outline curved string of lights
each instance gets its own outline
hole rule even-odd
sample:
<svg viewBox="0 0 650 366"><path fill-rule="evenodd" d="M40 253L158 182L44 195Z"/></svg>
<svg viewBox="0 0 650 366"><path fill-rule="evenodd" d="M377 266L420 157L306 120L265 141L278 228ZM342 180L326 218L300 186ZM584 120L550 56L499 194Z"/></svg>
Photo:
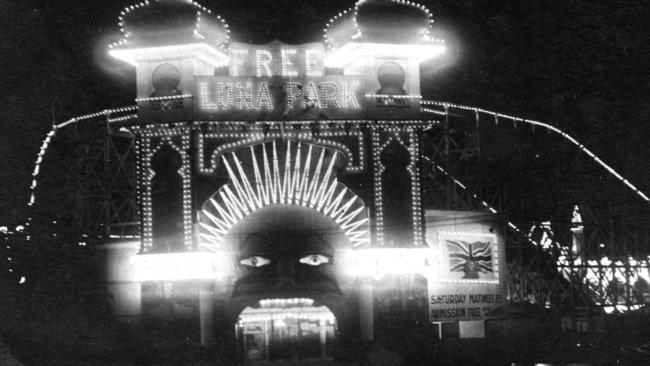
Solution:
<svg viewBox="0 0 650 366"><path fill-rule="evenodd" d="M53 125L42 142L34 164L34 168L32 171L32 180L29 189L29 199L27 206L31 208L36 203L36 189L38 185L38 179L41 169L41 165L44 160L50 144L56 135L57 131L68 126L76 124L80 122L103 116L109 124L128 121L137 118L137 113L128 113L137 111L137 106L124 107L111 109L106 109L95 113L74 117L64 122ZM20 232L24 231L30 225L32 217L28 215L27 219L23 225L17 225L16 230ZM18 283L22 284L26 282L26 276L21 276ZM121 114L124 113L126 114L112 118L111 115L116 114ZM13 265L8 268L9 273L14 271ZM30 240L30 236L26 234L26 240ZM6 245L6 249L11 249L11 245ZM10 263L13 259L9 257L7 259Z"/></svg>
<svg viewBox="0 0 650 366"><path fill-rule="evenodd" d="M446 176L457 186L463 190L471 193L472 197L480 203L483 207L489 211L494 214L498 214L500 212L492 206L487 202L481 198L475 193L469 192L468 187L443 168L443 167L437 164L427 156L420 156L425 160L433 166L433 167ZM520 234L524 234L524 232L512 222L508 221L507 223L509 228ZM539 243L533 241L527 236L525 235L532 244L538 245Z"/></svg>
<svg viewBox="0 0 650 366"><path fill-rule="evenodd" d="M650 203L650 198L642 191L635 186L610 166L603 161L589 149L567 133L556 127L547 123L537 121L513 116L491 111L476 107L455 104L446 102L437 101L421 100L422 105L427 106L442 107L445 111L435 111L427 108L423 108L424 112L446 115L448 115L449 109L453 109L469 111L473 111L476 114L478 122L480 113L492 116L495 124L498 124L499 118L509 119L515 123L521 122L521 123L544 128L549 131L556 133L577 147L582 152L588 156L635 193L645 201Z"/></svg>
<svg viewBox="0 0 650 366"><path fill-rule="evenodd" d="M224 238L239 221L262 207L274 205L297 205L307 207L319 212L332 219L349 239L353 247L366 246L370 244L367 213L363 201L352 191L337 180L335 165L339 152L334 150L333 154L325 148L315 145L296 142L293 150L291 140L287 140L286 150L283 156L275 141L251 146L249 151L233 152L221 156L223 164L228 173L229 181L205 203L201 211L199 228L200 248L209 251L218 251L223 244ZM252 161L252 167L245 168L242 162L248 160Z"/></svg>
<svg viewBox="0 0 650 366"><path fill-rule="evenodd" d="M40 167L44 159L50 144L56 135L57 131L65 127L87 120L103 116L107 119L108 123L113 123L122 122L137 118L137 114L126 114L115 118L111 118L111 114L121 113L125 113L137 111L137 106L132 106L126 107L112 109L108 109L95 113L83 115L78 117L74 117L64 122L53 125L51 129L47 134L42 143L36 158L34 168L32 172L32 181L29 188L30 192L29 200L27 204L30 207L34 205L36 200L36 190L38 183L38 177L40 173ZM29 217L28 222L32 219Z"/></svg>
<svg viewBox="0 0 650 366"><path fill-rule="evenodd" d="M330 50L336 48L330 34L332 32L331 28L340 22L345 20L344 17L350 17L355 33L350 35L353 38L358 38L361 32L357 20L359 10L359 6L366 2L368 0L359 0L351 7L340 12L328 20L323 30L323 37L326 47ZM398 4L418 9L422 11L426 15L428 24L425 30L425 39L432 40L430 37L430 28L434 22L431 11L424 5L408 0L389 0L391 3Z"/></svg>
<svg viewBox="0 0 650 366"><path fill-rule="evenodd" d="M123 35L123 38L109 45L109 49L118 46L126 45L132 34L126 30L126 21L125 17L131 13L140 9L151 6L154 1L144 0L139 3L127 6L121 11L118 20L118 24ZM193 32L198 38L206 38L200 32L200 28L202 19L201 15L208 16L214 15L211 10L194 1L190 0L188 3L196 8L197 12L197 16ZM226 48L226 44L230 41L230 30L229 26L221 16L214 14L223 27L226 33L226 37L225 42L219 45L219 48L224 49Z"/></svg>

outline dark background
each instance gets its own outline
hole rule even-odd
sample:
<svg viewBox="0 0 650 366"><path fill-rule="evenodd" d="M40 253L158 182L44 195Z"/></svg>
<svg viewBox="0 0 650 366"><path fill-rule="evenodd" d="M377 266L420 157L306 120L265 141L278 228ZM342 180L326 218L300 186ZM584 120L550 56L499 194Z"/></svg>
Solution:
<svg viewBox="0 0 650 366"><path fill-rule="evenodd" d="M645 1L616 1L604 0L582 1L458 1L420 1L434 13L434 34L446 38L450 46L450 57L443 61L425 63L421 74L424 98L456 102L552 123L570 133L643 190L650 190L650 178L645 169L649 164L647 140L649 136L650 96L650 32L646 22L650 17L650 4ZM107 44L120 38L117 20L119 12L132 1L5 1L0 12L0 66L3 71L0 146L0 222L20 222L28 197L34 161L42 140L54 121L59 123L72 117L109 108L134 104L135 86L133 68L107 57ZM206 1L200 3L223 17L230 24L234 41L265 43L277 38L290 44L322 40L322 30L328 19L342 10L354 5L354 1L298 1L278 0ZM39 194L48 195L48 189L61 187L39 188Z"/></svg>

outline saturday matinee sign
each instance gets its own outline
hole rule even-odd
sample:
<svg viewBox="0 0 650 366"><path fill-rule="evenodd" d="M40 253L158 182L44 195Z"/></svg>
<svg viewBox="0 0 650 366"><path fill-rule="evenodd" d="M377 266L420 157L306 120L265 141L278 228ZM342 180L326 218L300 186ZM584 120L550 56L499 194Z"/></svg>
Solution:
<svg viewBox="0 0 650 366"><path fill-rule="evenodd" d="M429 315L431 321L480 320L499 316L506 299L506 287L502 272L504 248L497 235L491 233L439 231L429 230L429 236L437 238L435 245L440 252L437 275L429 281L428 289Z"/></svg>
<svg viewBox="0 0 650 366"><path fill-rule="evenodd" d="M467 320L472 319L484 319L496 316L505 299L503 295L486 293L457 293L455 294L452 293L444 295L432 294L429 299L430 317L431 321Z"/></svg>

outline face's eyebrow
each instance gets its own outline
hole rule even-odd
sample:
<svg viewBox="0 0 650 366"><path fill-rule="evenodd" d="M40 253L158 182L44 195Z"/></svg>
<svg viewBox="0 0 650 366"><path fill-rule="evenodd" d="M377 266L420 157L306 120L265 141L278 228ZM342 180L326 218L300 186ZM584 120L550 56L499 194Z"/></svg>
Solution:
<svg viewBox="0 0 650 366"><path fill-rule="evenodd" d="M305 236L297 247L297 251L302 254L325 254L331 256L334 252L333 248L324 240L319 236L315 234L306 235Z"/></svg>
<svg viewBox="0 0 650 366"><path fill-rule="evenodd" d="M257 234L252 234L245 238L239 247L239 252L240 256L245 257L250 255L259 254L264 254L271 253L270 243L267 239Z"/></svg>

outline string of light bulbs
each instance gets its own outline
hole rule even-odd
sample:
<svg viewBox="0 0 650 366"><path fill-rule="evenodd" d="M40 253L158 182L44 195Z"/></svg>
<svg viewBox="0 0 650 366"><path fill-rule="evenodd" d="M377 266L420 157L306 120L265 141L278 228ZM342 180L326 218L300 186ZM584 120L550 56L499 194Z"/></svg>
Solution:
<svg viewBox="0 0 650 366"><path fill-rule="evenodd" d="M357 21L359 6L366 0L358 0L354 6L340 12L329 20L326 24L323 30L323 37L326 45L329 50L333 50L335 46L329 36L330 28L338 21L345 16L349 16L349 13L352 17L352 21L358 33L360 33L360 28ZM390 2L407 6L421 10L427 16L427 26L424 33L424 39L433 42L444 42L444 41L437 39L430 38L431 27L434 22L431 12L428 8L421 4L407 0L389 0Z"/></svg>
<svg viewBox="0 0 650 366"><path fill-rule="evenodd" d="M595 154L572 136L558 128L550 124L542 122L513 116L491 111L476 107L461 105L445 102L438 101L422 100L421 104L427 106L443 107L446 116L450 109L473 111L477 117L478 122L480 113L490 115L493 119L494 123L498 123L499 118L509 119L515 123L527 124L531 126L538 126L555 133L559 135L576 146L579 150L587 155L594 161L645 201L650 203L650 198L642 191L635 186L609 165L602 160ZM431 112L429 109L423 108L423 112Z"/></svg>
<svg viewBox="0 0 650 366"><path fill-rule="evenodd" d="M137 111L137 106L131 106L129 107L125 107L112 109L108 109L95 113L83 115L78 117L74 117L64 122L53 125L51 129L46 135L42 143L36 158L33 171L32 172L32 180L29 189L30 196L27 206L30 207L34 205L36 200L36 189L38 185L38 178L40 174L41 166L52 140L56 135L57 131L68 126L87 120L93 119L99 117L106 117L109 123L126 121L125 120L137 118L137 115L133 114L128 114L122 117L110 118L111 114L126 113ZM31 220L30 216L24 226L28 226Z"/></svg>
<svg viewBox="0 0 650 366"><path fill-rule="evenodd" d="M127 6L121 11L118 17L118 25L123 36L120 40L109 45L109 48L125 45L132 36L132 35L126 28L126 22L125 17L129 14L141 8L149 7L154 1L145 0L133 5ZM192 33L201 38L206 38L200 33L200 29L203 13L213 15L211 10L194 1L190 0L188 3L195 7L197 10L197 16ZM221 16L215 14L216 18L220 22L224 29L226 34L224 42L218 46L224 50L230 40L230 30L229 26Z"/></svg>
<svg viewBox="0 0 650 366"><path fill-rule="evenodd" d="M56 135L57 131L68 126L76 124L80 122L100 117L106 117L108 124L115 123L137 118L137 114L129 113L137 111L137 106L124 107L111 109L106 109L95 113L74 117L64 122L53 125L42 142L39 151L37 155L32 173L32 180L29 189L29 199L27 205L30 208L36 203L36 189L38 185L38 180L41 170L41 165L44 160L50 144ZM20 232L26 231L30 224L32 219L29 214L23 225L18 225L15 231ZM12 260L11 254L6 259L9 264L8 272L14 273L14 268L11 266ZM23 284L27 281L25 276L20 276L18 283ZM124 116L119 116L115 118L110 117L114 114L121 114L126 113ZM11 249L11 245L7 243L5 249ZM30 235L25 236L26 240L30 241Z"/></svg>

